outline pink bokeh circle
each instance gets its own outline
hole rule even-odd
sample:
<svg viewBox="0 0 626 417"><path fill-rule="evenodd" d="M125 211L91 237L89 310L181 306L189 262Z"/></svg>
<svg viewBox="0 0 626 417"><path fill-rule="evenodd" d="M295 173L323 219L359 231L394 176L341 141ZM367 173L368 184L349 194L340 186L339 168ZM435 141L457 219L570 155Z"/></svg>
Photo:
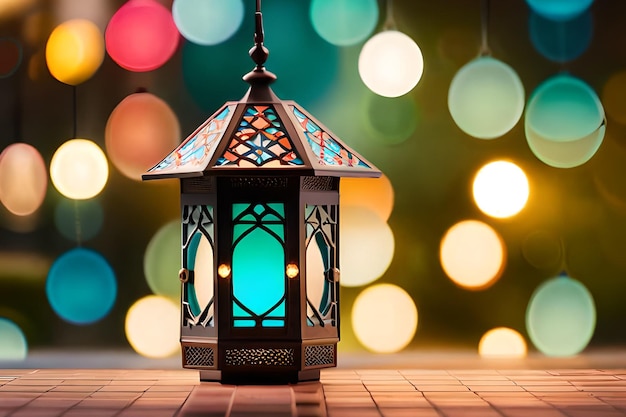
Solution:
<svg viewBox="0 0 626 417"><path fill-rule="evenodd" d="M140 72L150 71L159 68L172 57L179 43L180 35L173 19L171 12L164 6L154 0L128 0L112 17L107 26L105 33L105 40L106 50L110 57L121 67L131 71Z"/></svg>
<svg viewBox="0 0 626 417"><path fill-rule="evenodd" d="M180 143L180 127L178 119L167 103L152 94L143 92L129 95L118 104L110 115L105 128L105 143L107 155L116 168L125 176L134 180L140 181L142 174L157 163Z"/></svg>

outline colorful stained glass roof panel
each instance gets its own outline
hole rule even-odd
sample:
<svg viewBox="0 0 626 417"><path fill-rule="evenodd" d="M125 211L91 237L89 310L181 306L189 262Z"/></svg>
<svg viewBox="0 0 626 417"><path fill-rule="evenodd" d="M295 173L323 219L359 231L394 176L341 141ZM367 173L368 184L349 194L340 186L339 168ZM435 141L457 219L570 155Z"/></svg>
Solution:
<svg viewBox="0 0 626 417"><path fill-rule="evenodd" d="M363 168L371 168L368 164L361 160L360 158L325 131L309 117L295 106L290 106L291 110L296 118L307 140L308 145L317 158L320 165L339 167L352 168L356 167Z"/></svg>
<svg viewBox="0 0 626 417"><path fill-rule="evenodd" d="M200 172L205 169L214 153L231 118L235 106L233 105L224 108L213 117L208 119L203 126L179 145L176 149L158 164L148 171L149 174L175 174L195 172Z"/></svg>
<svg viewBox="0 0 626 417"><path fill-rule="evenodd" d="M304 165L303 161L295 148L274 108L268 105L256 105L247 107L238 126L225 151L216 162L215 167L279 167L300 166Z"/></svg>

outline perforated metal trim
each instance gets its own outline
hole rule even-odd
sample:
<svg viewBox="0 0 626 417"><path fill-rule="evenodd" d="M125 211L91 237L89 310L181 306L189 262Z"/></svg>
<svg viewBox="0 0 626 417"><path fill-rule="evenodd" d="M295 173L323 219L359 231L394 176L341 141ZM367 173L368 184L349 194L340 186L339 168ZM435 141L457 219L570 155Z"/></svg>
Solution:
<svg viewBox="0 0 626 417"><path fill-rule="evenodd" d="M283 177L234 177L230 179L233 188L287 188L287 178Z"/></svg>
<svg viewBox="0 0 626 417"><path fill-rule="evenodd" d="M332 177L318 177L308 176L303 178L302 179L302 190L309 191L327 191L338 190L338 178Z"/></svg>
<svg viewBox="0 0 626 417"><path fill-rule="evenodd" d="M215 191L214 178L212 177L196 177L192 178L187 178L182 180L182 192L185 193L194 194L207 193Z"/></svg>
<svg viewBox="0 0 626 417"><path fill-rule="evenodd" d="M305 367L319 366L324 365L333 365L335 357L334 345L312 345L305 347Z"/></svg>
<svg viewBox="0 0 626 417"><path fill-rule="evenodd" d="M288 348L273 349L259 348L254 349L227 349L225 352L225 364L231 366L290 366L294 365L294 349Z"/></svg>
<svg viewBox="0 0 626 417"><path fill-rule="evenodd" d="M188 346L184 346L184 351L185 363L187 366L208 367L213 367L215 363L214 356L214 350L208 347Z"/></svg>

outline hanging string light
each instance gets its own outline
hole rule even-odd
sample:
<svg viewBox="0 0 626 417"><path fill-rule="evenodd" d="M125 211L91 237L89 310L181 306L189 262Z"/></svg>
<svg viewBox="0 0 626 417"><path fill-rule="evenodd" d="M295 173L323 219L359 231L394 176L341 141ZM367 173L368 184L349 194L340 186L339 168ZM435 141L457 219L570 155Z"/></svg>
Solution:
<svg viewBox="0 0 626 417"><path fill-rule="evenodd" d="M454 77L451 83L448 94L448 107L453 120L462 131L471 136L482 139L492 139L500 137L512 129L518 122L523 112L525 95L524 88L516 72L508 65L492 57L488 42L489 0L483 0L481 6L481 35L482 41L479 56L461 68Z"/></svg>
<svg viewBox="0 0 626 417"><path fill-rule="evenodd" d="M424 66L423 58L420 48L410 37L396 29L396 24L393 17L392 0L387 1L387 16L383 31L370 38L363 47L359 56L358 67L360 76L365 85L376 94L387 97L396 97L404 95L413 89L422 77Z"/></svg>

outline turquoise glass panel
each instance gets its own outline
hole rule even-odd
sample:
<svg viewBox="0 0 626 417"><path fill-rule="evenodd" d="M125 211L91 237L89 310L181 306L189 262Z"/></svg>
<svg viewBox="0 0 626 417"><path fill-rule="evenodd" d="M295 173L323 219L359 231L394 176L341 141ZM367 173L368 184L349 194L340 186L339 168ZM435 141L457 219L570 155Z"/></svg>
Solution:
<svg viewBox="0 0 626 417"><path fill-rule="evenodd" d="M262 322L262 326L265 327L284 327L285 325L284 320L263 320Z"/></svg>
<svg viewBox="0 0 626 417"><path fill-rule="evenodd" d="M245 319L235 319L234 322L234 326L237 327L255 327L256 323L255 324L255 320Z"/></svg>
<svg viewBox="0 0 626 417"><path fill-rule="evenodd" d="M254 224L235 224L233 236L232 282L234 298L257 316L264 316L269 313L272 317L284 317L284 302L270 314L269 310L284 298L286 289L285 276L284 232L284 225L282 220L272 213L266 214ZM248 217L244 212L251 206L247 204L233 204L233 216ZM233 317L249 316L233 301ZM276 204L271 208L282 215L284 211L283 204ZM234 326L239 327L247 326L246 321L234 320ZM256 205L253 209L255 213L261 217L264 211L258 211L260 205ZM267 216L273 224L265 223ZM235 223L240 220L235 218ZM284 321L279 326L284 326Z"/></svg>

